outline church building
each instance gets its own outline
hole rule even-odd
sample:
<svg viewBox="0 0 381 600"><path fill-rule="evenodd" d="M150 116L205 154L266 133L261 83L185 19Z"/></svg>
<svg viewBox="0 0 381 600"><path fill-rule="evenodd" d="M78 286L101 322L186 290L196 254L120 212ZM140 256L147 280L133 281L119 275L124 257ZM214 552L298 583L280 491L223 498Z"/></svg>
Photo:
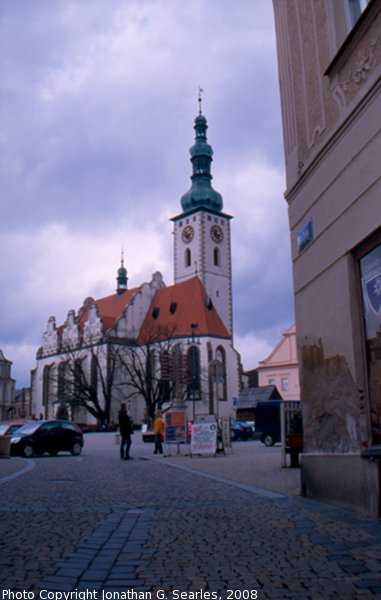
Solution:
<svg viewBox="0 0 381 600"><path fill-rule="evenodd" d="M230 223L232 217L223 212L223 196L212 188L211 166L213 151L207 140L207 121L201 110L201 100L200 109L195 121L195 144L189 149L192 166L191 187L181 198L181 212L172 218L174 230L174 284L167 287L160 272L154 273L150 281L130 289L123 257L117 273L117 288L115 293L99 299L87 298L77 312L70 310L64 324L58 326L54 316L49 318L42 345L37 352L37 365L32 377L33 411L45 418L65 417L86 425L105 425L116 422L120 403L125 400L134 422L138 424L150 419L158 406L185 406L190 420L201 414L214 414L218 417L233 415L233 401L240 392L240 358L233 345L232 288Z"/></svg>

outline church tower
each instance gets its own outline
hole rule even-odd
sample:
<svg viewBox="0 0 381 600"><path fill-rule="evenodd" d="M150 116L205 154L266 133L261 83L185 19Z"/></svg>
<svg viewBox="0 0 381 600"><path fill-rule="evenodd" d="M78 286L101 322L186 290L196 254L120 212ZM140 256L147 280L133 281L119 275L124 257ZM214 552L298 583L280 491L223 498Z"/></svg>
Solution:
<svg viewBox="0 0 381 600"><path fill-rule="evenodd" d="M178 283L195 276L199 277L208 295L208 302L216 308L228 331L232 335L232 294L230 221L232 217L222 212L223 203L221 194L214 190L211 183L212 179L211 168L213 149L207 142L207 121L201 110L201 98L199 98L199 113L195 120L195 143L190 149L190 159L192 163L191 187L181 198L182 213L172 219L174 226L174 282Z"/></svg>

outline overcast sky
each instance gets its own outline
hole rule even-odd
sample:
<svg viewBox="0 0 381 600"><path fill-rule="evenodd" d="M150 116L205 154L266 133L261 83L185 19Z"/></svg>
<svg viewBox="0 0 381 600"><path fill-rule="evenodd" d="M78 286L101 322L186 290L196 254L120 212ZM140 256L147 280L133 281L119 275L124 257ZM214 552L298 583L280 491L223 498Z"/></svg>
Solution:
<svg viewBox="0 0 381 600"><path fill-rule="evenodd" d="M168 286L173 283L171 217L180 213L180 197L190 186L189 148L194 142L193 122L198 110L198 86L203 88L203 111L208 120L208 140L214 150L213 187L223 195L224 211L232 215L232 243L235 347L241 353L244 369L251 369L267 356L294 318L287 209L284 197L284 168L273 12L271 0L53 0L1 0L0 7L0 173L1 206L0 233L1 278L0 311L0 347L13 365L12 373L19 387L29 385L29 372L35 365L35 354L51 314L63 323L69 309L78 310L86 296L100 297L114 292L122 245L131 288L150 279L153 272L160 269Z"/></svg>

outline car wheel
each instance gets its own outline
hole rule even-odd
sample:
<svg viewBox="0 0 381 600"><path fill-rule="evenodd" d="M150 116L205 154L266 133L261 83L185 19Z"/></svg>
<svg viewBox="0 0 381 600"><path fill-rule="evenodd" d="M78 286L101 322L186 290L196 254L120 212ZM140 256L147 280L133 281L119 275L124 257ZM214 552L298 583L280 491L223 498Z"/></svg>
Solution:
<svg viewBox="0 0 381 600"><path fill-rule="evenodd" d="M75 443L72 448L71 451L72 455L77 456L81 454L82 448L80 444L79 443Z"/></svg>
<svg viewBox="0 0 381 600"><path fill-rule="evenodd" d="M274 445L274 439L272 435L270 434L266 434L263 438L263 440L262 440L265 446L269 447Z"/></svg>
<svg viewBox="0 0 381 600"><path fill-rule="evenodd" d="M34 453L33 448L32 446L28 444L23 449L23 456L27 458L31 458L32 457Z"/></svg>

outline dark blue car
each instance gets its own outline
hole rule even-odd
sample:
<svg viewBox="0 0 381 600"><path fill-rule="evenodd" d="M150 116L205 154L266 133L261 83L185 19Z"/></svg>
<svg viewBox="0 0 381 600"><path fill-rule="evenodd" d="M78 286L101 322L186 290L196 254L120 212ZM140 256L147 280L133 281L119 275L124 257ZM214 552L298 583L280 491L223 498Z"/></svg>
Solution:
<svg viewBox="0 0 381 600"><path fill-rule="evenodd" d="M50 421L34 421L27 424L17 430L11 437L11 455L20 455L28 458L37 455L48 453L52 456L56 455L61 451L67 451L74 455L80 455L84 444L82 432L78 426L70 421L60 420L52 420Z"/></svg>
<svg viewBox="0 0 381 600"><path fill-rule="evenodd" d="M240 421L232 420L231 423L231 436L233 440L245 440L252 439L254 431L252 426L248 423L244 421Z"/></svg>

